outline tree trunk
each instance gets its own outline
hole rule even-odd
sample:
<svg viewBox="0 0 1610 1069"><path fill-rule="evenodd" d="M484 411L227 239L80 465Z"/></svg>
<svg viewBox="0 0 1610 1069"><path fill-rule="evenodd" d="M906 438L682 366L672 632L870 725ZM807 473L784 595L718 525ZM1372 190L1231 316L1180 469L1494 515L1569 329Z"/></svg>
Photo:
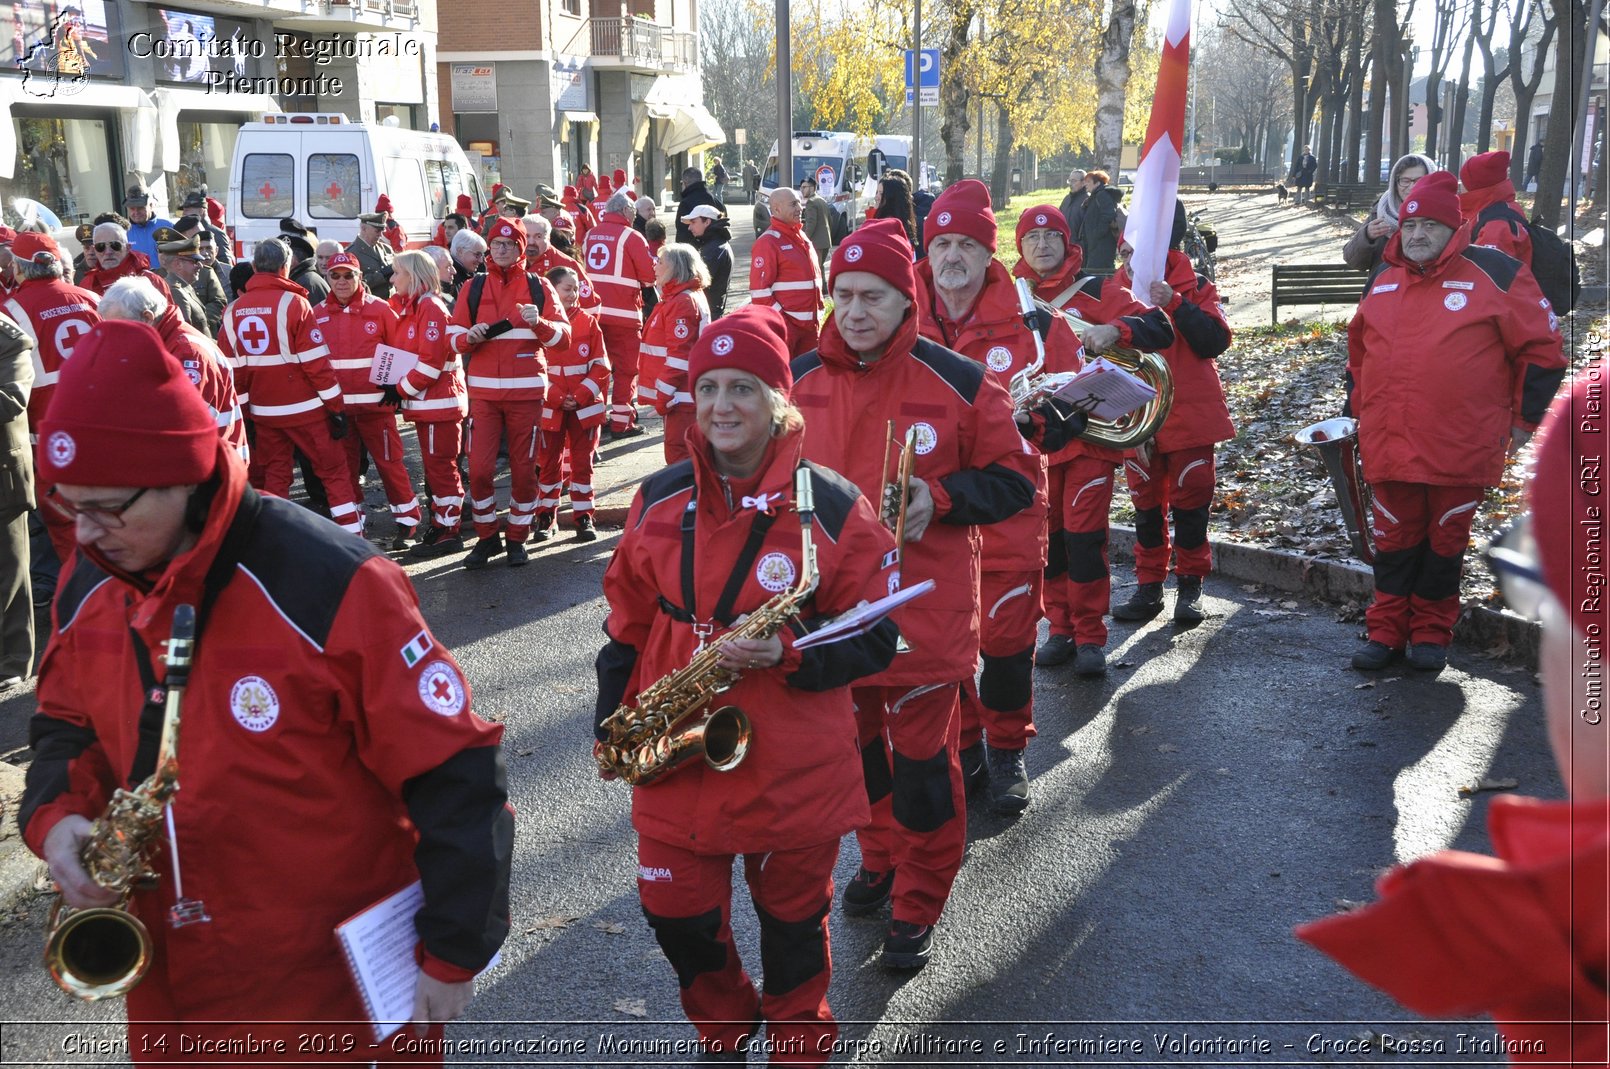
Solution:
<svg viewBox="0 0 1610 1069"><path fill-rule="evenodd" d="M1375 165L1366 152L1366 140L1363 136L1364 112L1363 101L1365 80L1362 65L1365 61L1362 55L1355 54L1348 103L1348 158L1352 160L1351 173L1343 176L1344 181L1370 182L1374 180L1372 172ZM1356 45L1356 49L1361 49L1361 45Z"/></svg>
<svg viewBox="0 0 1610 1069"><path fill-rule="evenodd" d="M1327 187L1332 153L1332 136L1335 110L1333 106L1332 77L1326 62L1320 61L1314 80L1314 93L1319 105L1320 119L1318 136L1313 143L1318 166L1315 173L1312 195L1317 198L1322 197Z"/></svg>
<svg viewBox="0 0 1610 1069"><path fill-rule="evenodd" d="M1311 56L1301 55L1289 62L1292 71L1293 94L1293 130L1291 156L1287 163L1287 174L1296 174L1297 163L1309 138L1313 100L1309 94L1308 75L1312 67Z"/></svg>
<svg viewBox="0 0 1610 1069"><path fill-rule="evenodd" d="M1580 170L1580 159L1571 159L1574 131L1572 119L1581 78L1592 75L1584 56L1586 41L1586 6L1576 0L1569 0L1556 7L1557 19L1565 20L1556 39L1555 68L1557 75L1551 99L1551 119L1546 135L1533 215L1541 224L1557 229L1567 216L1561 200L1571 195ZM1574 77L1560 77L1558 72L1573 72Z"/></svg>
<svg viewBox="0 0 1610 1069"><path fill-rule="evenodd" d="M1558 20L1548 19L1533 59L1533 69L1528 75L1522 62L1521 48L1526 28L1525 24L1519 25L1511 36L1510 61L1510 78L1516 102L1516 130L1509 177L1517 190L1523 189L1524 170L1529 148L1527 137L1531 106L1540 85L1545 63L1545 55L1556 34Z"/></svg>
<svg viewBox="0 0 1610 1069"><path fill-rule="evenodd" d="M949 33L942 55L943 71L941 89L941 105L942 117L939 133L946 159L945 185L961 180L964 168L964 152L971 121L969 110L971 95L962 77L961 57L965 49L974 12L971 3L961 3L953 9Z"/></svg>
<svg viewBox="0 0 1610 1069"><path fill-rule="evenodd" d="M1463 134L1465 128L1469 94L1469 73L1475 37L1475 31L1467 38L1462 62L1461 75L1456 91L1453 114L1448 129L1448 169L1457 173L1462 160Z"/></svg>
<svg viewBox="0 0 1610 1069"><path fill-rule="evenodd" d="M1397 53L1395 0L1373 0L1374 38L1370 71L1369 107L1366 130L1362 181L1374 181L1377 164L1385 149L1386 102Z"/></svg>
<svg viewBox="0 0 1610 1069"><path fill-rule="evenodd" d="M1012 126L1007 109L1000 106L997 100L997 125L994 164L990 182L993 204L1004 209L1008 203L1010 194L1010 173L1012 165L1014 138Z"/></svg>
<svg viewBox="0 0 1610 1069"><path fill-rule="evenodd" d="M1094 155L1097 166L1108 170L1115 184L1118 180L1121 156L1126 92L1130 74L1129 54L1136 17L1136 0L1115 0L1112 16L1104 33L1102 53L1096 69L1098 96L1094 137Z"/></svg>
<svg viewBox="0 0 1610 1069"><path fill-rule="evenodd" d="M1425 145L1424 154L1431 159L1436 160L1439 129L1442 117L1442 109L1440 101L1440 86L1441 78L1439 70L1433 66L1425 83L1426 108L1427 112Z"/></svg>

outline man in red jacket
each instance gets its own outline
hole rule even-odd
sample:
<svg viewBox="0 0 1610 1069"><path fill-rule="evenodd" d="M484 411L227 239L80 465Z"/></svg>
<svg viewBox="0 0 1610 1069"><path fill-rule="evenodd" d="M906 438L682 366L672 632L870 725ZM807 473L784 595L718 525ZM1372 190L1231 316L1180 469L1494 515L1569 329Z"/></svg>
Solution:
<svg viewBox="0 0 1610 1069"><path fill-rule="evenodd" d="M1045 456L1033 449L1036 489L1034 505L1008 519L982 528L981 571L979 595L982 672L975 691L971 678L963 680L961 740L963 771L970 785L989 779L997 812L1017 813L1030 803L1024 751L1033 734L1033 656L1042 603L1047 537L1047 485ZM1075 372L1081 365L1081 344L1065 320L1057 319L1043 340L1025 322L1012 278L994 256L997 229L988 189L975 179L953 185L936 199L925 231L928 255L915 268L929 298L919 305L920 331L925 336L984 365L1003 388L1044 356L1041 372Z"/></svg>
<svg viewBox="0 0 1610 1069"><path fill-rule="evenodd" d="M619 189L609 198L597 225L591 229L583 246L583 257L590 282L602 305L597 310L612 365L611 410L607 434L612 438L630 437L644 432L637 425L635 395L645 300L653 299L654 263L645 240L632 226L634 199Z"/></svg>
<svg viewBox="0 0 1610 1069"><path fill-rule="evenodd" d="M120 898L86 872L79 855L112 790L142 784L164 758L148 729L161 722L173 671L163 664L179 605L193 608L197 655L184 692L179 788L156 835L175 844L154 850L155 886L135 889L129 904L153 940L149 972L128 994L128 1050L137 1064L171 1063L183 1039L238 1053L195 1061L361 1063L401 1059L355 1022L369 1018L333 929L349 917L411 885L420 887L412 1017L440 1040L440 1024L460 1015L509 926L507 891L513 832L500 749L501 728L473 715L468 681L422 619L414 592L401 569L300 507L256 494L181 366L145 324L108 321L89 334L67 367L42 430L38 463L54 490L45 505L72 517L82 551L63 582L30 730L34 757L18 819L25 841L44 860L70 907L104 906ZM335 1033L336 1046L308 1047L306 1036Z"/></svg>
<svg viewBox="0 0 1610 1069"><path fill-rule="evenodd" d="M226 308L219 346L235 371L238 398L256 428L252 470L255 486L276 497L288 497L293 477L293 450L298 450L309 459L325 490L332 520L353 534L362 535L363 524L354 483L339 441L348 433L342 392L328 360L329 352L303 289L288 280L289 250L281 240L272 239L258 243L253 254L254 273L236 300Z"/></svg>
<svg viewBox="0 0 1610 1069"><path fill-rule="evenodd" d="M390 304L365 291L358 259L348 252L334 254L327 265L330 295L313 308L314 319L330 351L330 364L341 386L351 433L342 441L355 485L362 473L360 462L364 450L379 472L397 529L392 545L394 551L406 548L421 519L417 496L411 483L396 422L397 408L403 399L395 386L388 389L373 384L370 379L376 348L393 343L397 317Z"/></svg>
<svg viewBox="0 0 1610 1069"><path fill-rule="evenodd" d="M1471 244L1492 246L1525 264L1529 270L1532 266L1532 246L1526 218L1516 198L1516 191L1509 177L1510 153L1506 151L1492 151L1470 157L1460 168L1459 176L1465 190L1459 197L1462 226L1469 231Z"/></svg>
<svg viewBox="0 0 1610 1069"><path fill-rule="evenodd" d="M382 193L378 199L374 211L384 215L384 237L395 253L407 250L410 238L393 215L393 207L388 195Z"/></svg>
<svg viewBox="0 0 1610 1069"><path fill-rule="evenodd" d="M537 506L537 467L542 403L547 390L546 351L569 344L570 324L550 282L524 269L526 232L517 220L498 219L488 229L489 255L486 272L471 279L459 292L449 332L454 353L464 357L471 426L469 493L478 541L464 561L466 569L483 569L507 545L507 563L513 568L530 562L525 546ZM501 534L494 484L500 443L506 439L511 473L510 503L506 531Z"/></svg>
<svg viewBox="0 0 1610 1069"><path fill-rule="evenodd" d="M1369 640L1351 661L1360 670L1383 669L1405 652L1414 669L1435 672L1444 668L1458 610L1460 575L1474 515L1486 491L1502 479L1506 453L1525 443L1542 418L1566 368L1558 322L1527 267L1498 250L1472 245L1463 230L1453 174L1439 171L1416 182L1400 213L1401 228L1389 241L1349 327L1348 410L1357 417L1364 474L1374 494L1375 594L1366 616Z"/></svg>
<svg viewBox="0 0 1610 1069"><path fill-rule="evenodd" d="M802 228L802 202L797 192L787 186L776 190L770 197L771 224L754 242L750 270L750 300L772 305L788 318L791 352L796 356L814 349L817 345L820 311L824 307L822 268L814 248Z"/></svg>
<svg viewBox="0 0 1610 1069"><path fill-rule="evenodd" d="M869 500L882 501L889 472L880 471L891 421L896 443L913 436L915 465L898 568L901 586L933 578L937 589L895 613L909 646L884 673L858 681L854 694L872 824L857 833L863 863L842 899L846 914L874 914L893 899L893 915L880 960L892 968L921 968L931 955L933 933L964 855L965 799L959 755L961 684L973 675L979 644L977 525L999 523L1033 505L1040 459L1015 428L1008 393L979 365L919 335L918 283L903 228L893 219L866 223L839 245L832 260L834 309L822 329L820 350L794 360L794 401L806 418L804 456L851 478Z"/></svg>
<svg viewBox="0 0 1610 1069"><path fill-rule="evenodd" d="M1076 674L1096 677L1105 673L1106 622L1111 585L1107 552L1109 517L1116 467L1123 460L1119 451L1081 439L1050 457L1049 486L1050 530L1045 598L1051 635L1036 651L1035 663L1043 668L1064 664L1072 657ZM1110 276L1083 274L1083 249L1073 241L1065 218L1048 204L1028 208L1018 220L1017 243L1022 257L1013 273L1030 281L1036 297L1089 323L1080 338L1089 354L1117 347L1161 352L1174 343L1175 332L1166 312L1145 305Z"/></svg>
<svg viewBox="0 0 1610 1069"><path fill-rule="evenodd" d="M150 269L150 263L146 256L130 247L127 232L119 223L103 222L94 227L91 247L85 250L90 269L81 280L82 287L101 295L120 278L139 275L149 278L166 299L172 303L172 296L165 280Z"/></svg>

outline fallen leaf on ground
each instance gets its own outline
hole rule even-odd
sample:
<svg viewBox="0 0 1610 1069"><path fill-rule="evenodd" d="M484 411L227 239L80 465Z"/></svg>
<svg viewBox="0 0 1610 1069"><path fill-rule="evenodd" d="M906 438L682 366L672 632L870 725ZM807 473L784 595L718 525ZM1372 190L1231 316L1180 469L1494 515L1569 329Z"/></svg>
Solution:
<svg viewBox="0 0 1610 1069"><path fill-rule="evenodd" d="M1142 735L1151 733L1153 729L1149 726L1141 725L1129 729L1129 733L1132 735Z"/></svg>
<svg viewBox="0 0 1610 1069"><path fill-rule="evenodd" d="M617 1012L638 1017L646 1017L647 1013L645 999L619 999L614 1002L613 1007Z"/></svg>
<svg viewBox="0 0 1610 1069"><path fill-rule="evenodd" d="M1377 682L1373 681L1368 681L1354 685L1353 689L1361 690L1374 688Z"/></svg>
<svg viewBox="0 0 1610 1069"><path fill-rule="evenodd" d="M1289 610L1296 610L1300 608L1300 602L1293 600L1288 600L1279 602L1280 607Z"/></svg>
<svg viewBox="0 0 1610 1069"><path fill-rule="evenodd" d="M624 925L614 923L601 920L594 920L591 926L597 930L609 934L621 934L626 930Z"/></svg>
<svg viewBox="0 0 1610 1069"><path fill-rule="evenodd" d="M560 929L567 928L581 918L576 915L556 915L538 919L529 928L525 929L525 934L531 934L538 931Z"/></svg>
<svg viewBox="0 0 1610 1069"><path fill-rule="evenodd" d="M1121 660L1113 663L1112 667L1121 669L1134 667L1134 662L1125 660Z"/></svg>
<svg viewBox="0 0 1610 1069"><path fill-rule="evenodd" d="M1457 790L1461 796L1467 796L1486 791L1503 791L1518 788L1518 780L1513 778L1484 778L1479 779L1475 785L1463 785Z"/></svg>
<svg viewBox="0 0 1610 1069"><path fill-rule="evenodd" d="M1163 753L1175 753L1179 752L1179 747L1168 743L1158 744L1157 751Z"/></svg>
<svg viewBox="0 0 1610 1069"><path fill-rule="evenodd" d="M1363 907L1366 903L1358 901L1342 898L1335 899L1335 906L1339 912L1349 912Z"/></svg>

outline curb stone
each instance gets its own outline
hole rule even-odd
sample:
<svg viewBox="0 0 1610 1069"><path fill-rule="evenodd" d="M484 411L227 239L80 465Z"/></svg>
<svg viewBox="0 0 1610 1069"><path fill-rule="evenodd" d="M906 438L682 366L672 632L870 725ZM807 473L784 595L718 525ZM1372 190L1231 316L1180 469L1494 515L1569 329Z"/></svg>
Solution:
<svg viewBox="0 0 1610 1069"><path fill-rule="evenodd" d="M1373 593L1373 572L1360 563L1337 561L1288 551L1211 538L1214 575L1263 584L1281 590L1305 593L1325 601L1369 601ZM1480 653L1508 643L1510 656L1534 671L1538 668L1540 626L1515 614L1466 603L1454 628L1454 639ZM1111 552L1121 559L1133 562L1135 535L1132 526L1112 525L1109 538Z"/></svg>

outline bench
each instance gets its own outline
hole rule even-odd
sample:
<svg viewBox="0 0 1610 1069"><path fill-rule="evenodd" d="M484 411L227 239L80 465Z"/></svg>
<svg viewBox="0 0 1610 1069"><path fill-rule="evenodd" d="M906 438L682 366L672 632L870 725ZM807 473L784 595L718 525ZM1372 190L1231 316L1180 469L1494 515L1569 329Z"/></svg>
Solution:
<svg viewBox="0 0 1610 1069"><path fill-rule="evenodd" d="M1323 206L1345 211L1354 206L1363 207L1373 204L1380 194L1380 187L1375 184L1351 183L1330 183L1321 201Z"/></svg>
<svg viewBox="0 0 1610 1069"><path fill-rule="evenodd" d="M1278 309L1283 306L1337 304L1354 305L1359 301L1370 272L1338 264L1277 265L1272 268L1271 323L1278 322Z"/></svg>

